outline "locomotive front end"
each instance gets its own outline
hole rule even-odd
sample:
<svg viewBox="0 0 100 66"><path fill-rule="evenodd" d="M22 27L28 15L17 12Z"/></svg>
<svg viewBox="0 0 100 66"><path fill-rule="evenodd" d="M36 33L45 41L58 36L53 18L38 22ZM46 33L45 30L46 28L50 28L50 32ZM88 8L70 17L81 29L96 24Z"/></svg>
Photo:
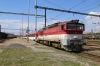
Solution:
<svg viewBox="0 0 100 66"><path fill-rule="evenodd" d="M67 46L68 50L74 51L78 51L79 52L83 50L82 45L84 45L84 43L82 39L78 39L78 37L76 36L74 36L73 39L68 39L67 42L68 43Z"/></svg>
<svg viewBox="0 0 100 66"><path fill-rule="evenodd" d="M73 20L75 21L71 21L67 23L66 24L66 33L64 38L66 39L64 39L62 39L62 44L65 46L63 48L68 51L78 51L79 52L83 50L82 45L86 44L83 42L83 36L82 38L83 32L85 29L84 28L84 24L83 23L79 23L79 20ZM67 42L65 44L64 40Z"/></svg>

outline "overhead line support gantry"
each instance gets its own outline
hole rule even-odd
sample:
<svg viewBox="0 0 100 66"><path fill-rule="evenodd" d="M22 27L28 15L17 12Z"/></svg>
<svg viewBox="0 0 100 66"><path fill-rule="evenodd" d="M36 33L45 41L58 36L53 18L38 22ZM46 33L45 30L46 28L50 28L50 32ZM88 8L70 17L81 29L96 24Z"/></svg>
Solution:
<svg viewBox="0 0 100 66"><path fill-rule="evenodd" d="M65 10L53 8L45 7L35 5L35 9L36 8L44 9L45 11L45 17L44 15L45 19L45 28L46 26L46 10L50 10L63 12L71 13L75 14L86 15L91 16L100 17L100 15L90 14L78 12L75 11Z"/></svg>
<svg viewBox="0 0 100 66"><path fill-rule="evenodd" d="M38 8L43 9L56 11L65 12L71 13L84 15L93 16L100 17L100 15L90 14L84 13L73 11L68 10L64 10L52 8L45 7L39 6L35 6L35 8Z"/></svg>
<svg viewBox="0 0 100 66"><path fill-rule="evenodd" d="M10 14L21 15L28 15L28 14L23 13L19 13L9 12L4 12L0 11L0 13L6 14ZM29 15L30 16L34 16L36 15L34 14L29 14ZM44 17L44 15L37 15L35 16L39 16Z"/></svg>

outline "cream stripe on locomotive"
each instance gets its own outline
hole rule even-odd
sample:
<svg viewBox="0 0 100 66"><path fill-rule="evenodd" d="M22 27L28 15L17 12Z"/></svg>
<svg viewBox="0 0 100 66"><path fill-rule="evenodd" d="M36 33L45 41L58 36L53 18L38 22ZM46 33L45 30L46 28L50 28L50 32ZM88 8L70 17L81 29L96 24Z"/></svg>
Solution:
<svg viewBox="0 0 100 66"><path fill-rule="evenodd" d="M63 39L67 39L65 40L69 39L73 39L75 36L79 39L82 39L82 34L75 34L77 35L73 34L62 34L60 35L50 35L38 36L38 39L41 40L53 41L58 42L60 40L61 41Z"/></svg>

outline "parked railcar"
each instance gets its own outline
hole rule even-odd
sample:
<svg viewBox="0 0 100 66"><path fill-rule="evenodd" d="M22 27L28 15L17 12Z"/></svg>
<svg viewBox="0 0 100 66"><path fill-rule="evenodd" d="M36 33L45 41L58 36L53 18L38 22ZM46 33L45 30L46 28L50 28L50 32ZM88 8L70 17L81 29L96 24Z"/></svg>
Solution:
<svg viewBox="0 0 100 66"><path fill-rule="evenodd" d="M42 43L40 42L44 43L49 44L47 45L53 46L64 49L64 50L69 51L78 51L78 52L82 51L83 48L82 47L85 43L83 41L83 37L82 36L83 32L85 29L85 25L83 23L79 23L79 20L70 20L72 21L60 22L56 23L46 26L48 27L43 28L36 33L36 41Z"/></svg>
<svg viewBox="0 0 100 66"><path fill-rule="evenodd" d="M8 34L3 32L0 32L0 43L4 41L5 41L8 37L7 38Z"/></svg>
<svg viewBox="0 0 100 66"><path fill-rule="evenodd" d="M8 34L3 32L0 32L0 40L3 39L7 39Z"/></svg>
<svg viewBox="0 0 100 66"><path fill-rule="evenodd" d="M8 33L7 37L8 39L15 38L16 38L16 35L9 33Z"/></svg>
<svg viewBox="0 0 100 66"><path fill-rule="evenodd" d="M34 41L35 41L36 37L35 39L35 33L31 33L22 37L24 38L22 39L28 39Z"/></svg>
<svg viewBox="0 0 100 66"><path fill-rule="evenodd" d="M28 35L30 41L31 40L35 41L35 33L32 33Z"/></svg>

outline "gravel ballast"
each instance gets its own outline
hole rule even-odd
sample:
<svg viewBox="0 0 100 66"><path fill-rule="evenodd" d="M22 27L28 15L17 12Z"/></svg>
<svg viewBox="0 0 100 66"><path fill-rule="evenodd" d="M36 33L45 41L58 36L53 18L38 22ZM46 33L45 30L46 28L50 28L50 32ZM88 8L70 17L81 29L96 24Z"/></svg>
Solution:
<svg viewBox="0 0 100 66"><path fill-rule="evenodd" d="M19 48L17 49L22 48L27 48L25 45L14 43L15 44L11 44L5 47L4 49L16 48Z"/></svg>

